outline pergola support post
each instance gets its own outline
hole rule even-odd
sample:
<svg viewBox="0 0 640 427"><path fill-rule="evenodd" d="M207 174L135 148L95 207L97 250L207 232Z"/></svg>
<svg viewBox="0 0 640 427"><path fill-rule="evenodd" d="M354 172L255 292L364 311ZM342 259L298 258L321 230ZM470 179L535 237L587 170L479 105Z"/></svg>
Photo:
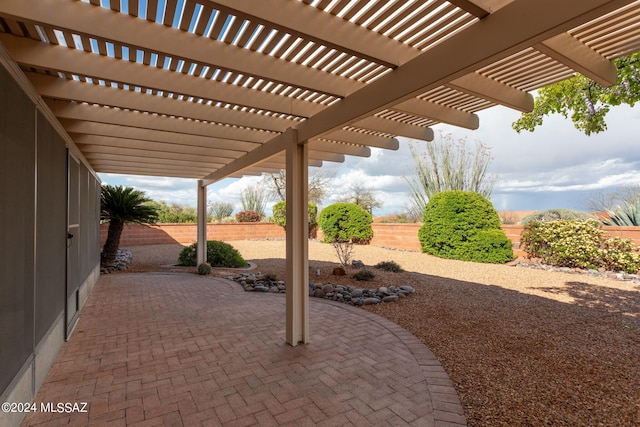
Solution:
<svg viewBox="0 0 640 427"><path fill-rule="evenodd" d="M309 343L309 309L308 282L309 278L308 257L308 149L306 144L299 144L297 140L297 132L293 129L292 140L287 146L286 151L286 264L287 278L286 301L286 342L292 346Z"/></svg>
<svg viewBox="0 0 640 427"><path fill-rule="evenodd" d="M203 180L198 180L197 185L197 250L196 254L197 262L197 266L207 261L207 252L206 247L207 235L206 231L207 225L207 186L205 186Z"/></svg>

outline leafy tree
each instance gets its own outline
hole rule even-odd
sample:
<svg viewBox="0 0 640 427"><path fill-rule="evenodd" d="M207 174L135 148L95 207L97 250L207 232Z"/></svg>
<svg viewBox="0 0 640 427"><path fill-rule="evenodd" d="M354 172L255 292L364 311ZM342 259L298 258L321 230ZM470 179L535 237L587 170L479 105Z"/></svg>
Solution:
<svg viewBox="0 0 640 427"><path fill-rule="evenodd" d="M160 201L150 201L148 204L154 207L158 214L157 222L166 223L193 223L197 222L197 209L194 207L173 203L170 205L163 200Z"/></svg>
<svg viewBox="0 0 640 427"><path fill-rule="evenodd" d="M286 201L282 200L274 204L273 209L272 207L273 216L272 218L274 223L286 229ZM317 229L317 205L312 202L308 202L308 217L309 237L315 238Z"/></svg>
<svg viewBox="0 0 640 427"><path fill-rule="evenodd" d="M260 186L249 186L241 192L240 199L243 211L254 211L259 213L263 217L265 216L266 200L266 192L264 188Z"/></svg>
<svg viewBox="0 0 640 427"><path fill-rule="evenodd" d="M354 184L350 186L348 195L340 200L343 202L353 203L363 208L368 212L372 214L374 208L382 208L383 203L376 198L371 191L360 184Z"/></svg>
<svg viewBox="0 0 640 427"><path fill-rule="evenodd" d="M415 165L416 176L407 178L410 192L411 204L408 216L421 217L430 198L434 195L443 191L457 190L462 191L473 191L489 199L497 178L497 175L488 175L487 171L492 159L489 148L478 141L475 145L471 150L465 138L454 141L450 134L440 135L440 139L426 143L426 152L420 153L416 145L409 145Z"/></svg>
<svg viewBox="0 0 640 427"><path fill-rule="evenodd" d="M511 126L518 132L525 130L532 131L543 122L544 117L555 112L566 118L570 117L577 129L588 135L601 132L607 129L605 118L611 107L623 104L633 105L640 100L640 52L613 60L618 70L618 83L610 87L605 87L579 74L569 79L550 85L539 90L534 103L534 110L530 113L525 113Z"/></svg>
<svg viewBox="0 0 640 427"><path fill-rule="evenodd" d="M157 220L158 215L155 207L150 204L151 200L145 197L144 192L128 187L104 185L101 190L101 220L109 221L108 235L103 248L101 256L101 266L106 267L114 264L124 224L129 223L135 223L142 224L153 223Z"/></svg>
<svg viewBox="0 0 640 427"><path fill-rule="evenodd" d="M316 204L320 204L322 200L326 197L328 185L335 176L335 172L314 168L310 170L308 178L308 201ZM269 197L273 200L286 200L286 174L285 170L281 170L277 173L270 173L265 175L265 184L269 189Z"/></svg>
<svg viewBox="0 0 640 427"><path fill-rule="evenodd" d="M213 221L221 221L225 218L229 217L233 214L234 208L233 204L225 202L215 202L210 205L208 213L212 218Z"/></svg>

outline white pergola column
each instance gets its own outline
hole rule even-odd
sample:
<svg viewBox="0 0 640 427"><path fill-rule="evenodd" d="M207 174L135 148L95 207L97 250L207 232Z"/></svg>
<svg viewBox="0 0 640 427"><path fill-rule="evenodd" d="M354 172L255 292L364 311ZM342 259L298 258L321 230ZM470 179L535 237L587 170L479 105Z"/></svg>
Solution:
<svg viewBox="0 0 640 427"><path fill-rule="evenodd" d="M287 145L286 152L286 263L287 279L286 302L286 340L292 347L300 343L305 344L309 342L308 279L308 193L308 153L307 144L297 144L297 135L295 131L291 133L293 140Z"/></svg>
<svg viewBox="0 0 640 427"><path fill-rule="evenodd" d="M207 252L206 247L207 235L206 231L207 225L207 188L202 180L198 180L197 185L197 264L198 265L207 261Z"/></svg>

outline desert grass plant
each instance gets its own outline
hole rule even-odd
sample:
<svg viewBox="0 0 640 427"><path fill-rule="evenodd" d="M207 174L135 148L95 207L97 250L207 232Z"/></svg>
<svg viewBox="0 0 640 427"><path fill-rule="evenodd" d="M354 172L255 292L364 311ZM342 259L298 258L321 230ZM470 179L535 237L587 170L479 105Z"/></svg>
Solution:
<svg viewBox="0 0 640 427"><path fill-rule="evenodd" d="M400 273L405 271L399 264L394 261L382 261L375 265L374 268L389 272Z"/></svg>
<svg viewBox="0 0 640 427"><path fill-rule="evenodd" d="M356 272L352 277L357 280L360 281L370 281L374 279L375 278L375 274L376 273L371 270L365 268Z"/></svg>

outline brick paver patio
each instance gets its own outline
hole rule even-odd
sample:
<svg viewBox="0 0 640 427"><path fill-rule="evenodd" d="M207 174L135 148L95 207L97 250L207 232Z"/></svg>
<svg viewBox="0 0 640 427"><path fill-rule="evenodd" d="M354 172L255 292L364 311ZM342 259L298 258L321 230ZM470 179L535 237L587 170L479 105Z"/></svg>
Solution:
<svg viewBox="0 0 640 427"><path fill-rule="evenodd" d="M102 276L87 303L72 338L64 346L36 398L36 402L71 403L87 402L88 413L30 413L23 426L93 425L166 426L339 426L404 425L427 426L465 425L462 407L448 377L433 354L418 339L394 323L358 308L313 298L310 302L311 344L291 348L285 342L285 295L246 293L236 284L226 280L187 274L146 273Z"/></svg>

